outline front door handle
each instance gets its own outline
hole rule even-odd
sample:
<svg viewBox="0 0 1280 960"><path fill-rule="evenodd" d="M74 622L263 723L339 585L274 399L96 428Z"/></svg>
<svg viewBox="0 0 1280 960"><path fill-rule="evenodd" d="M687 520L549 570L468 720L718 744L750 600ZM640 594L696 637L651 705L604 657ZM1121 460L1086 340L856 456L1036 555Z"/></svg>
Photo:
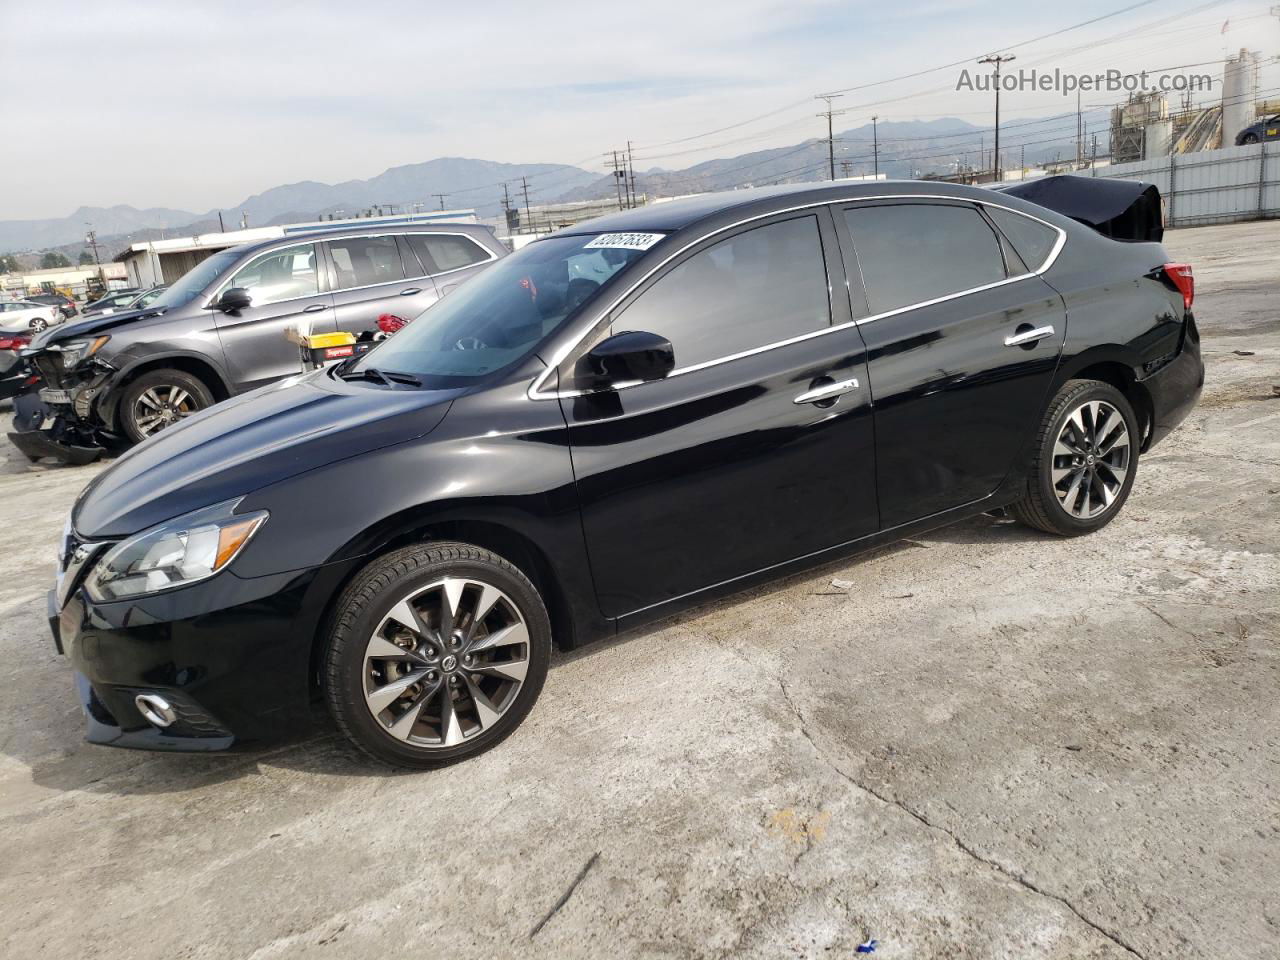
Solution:
<svg viewBox="0 0 1280 960"><path fill-rule="evenodd" d="M797 404L816 403L826 400L832 400L859 387L859 382L855 377L846 380L822 384L803 393L794 398L793 402Z"/></svg>
<svg viewBox="0 0 1280 960"><path fill-rule="evenodd" d="M325 310L327 305L323 304L313 304L304 308L303 313L313 313Z"/></svg>
<svg viewBox="0 0 1280 960"><path fill-rule="evenodd" d="M400 291L400 295L405 296L409 295L413 295L421 293L421 288L413 287L415 288L410 288Z"/></svg>
<svg viewBox="0 0 1280 960"><path fill-rule="evenodd" d="M1033 328L1024 324L1012 335L1005 338L1004 343L1005 347L1023 346L1037 342L1042 339L1053 336L1055 331L1052 325Z"/></svg>

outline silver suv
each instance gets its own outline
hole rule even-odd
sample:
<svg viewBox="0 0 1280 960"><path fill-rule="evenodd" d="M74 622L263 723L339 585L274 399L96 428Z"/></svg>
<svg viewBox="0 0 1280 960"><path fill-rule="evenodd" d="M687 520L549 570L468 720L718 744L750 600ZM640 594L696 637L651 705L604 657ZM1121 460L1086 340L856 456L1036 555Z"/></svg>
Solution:
<svg viewBox="0 0 1280 960"><path fill-rule="evenodd" d="M313 333L347 331L357 334L376 331L379 315L390 313L409 320L507 252L488 228L468 225L383 226L292 234L215 253L187 272L147 307L70 323L37 337L23 354L41 378L39 422L20 418L10 439L31 457L61 454L59 447L95 447L119 435L136 442L209 405L301 371L298 347L284 337L286 328L306 323Z"/></svg>

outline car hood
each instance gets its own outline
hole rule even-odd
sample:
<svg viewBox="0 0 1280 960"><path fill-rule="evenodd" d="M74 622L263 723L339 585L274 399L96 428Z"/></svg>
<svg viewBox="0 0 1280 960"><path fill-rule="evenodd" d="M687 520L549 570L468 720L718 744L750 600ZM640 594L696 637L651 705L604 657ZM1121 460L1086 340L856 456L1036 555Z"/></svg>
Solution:
<svg viewBox="0 0 1280 960"><path fill-rule="evenodd" d="M139 444L96 478L82 494L72 513L77 536L89 540L118 538L203 507L231 499L315 468L425 435L439 424L459 390L430 390L382 387L364 381L344 382L321 370L248 393L199 413Z"/></svg>
<svg viewBox="0 0 1280 960"><path fill-rule="evenodd" d="M161 316L165 313L165 309L146 308L109 314L96 314L89 317L67 322L55 327L51 327L32 340L30 349L41 349L54 342L65 342L81 337L98 334L132 322Z"/></svg>

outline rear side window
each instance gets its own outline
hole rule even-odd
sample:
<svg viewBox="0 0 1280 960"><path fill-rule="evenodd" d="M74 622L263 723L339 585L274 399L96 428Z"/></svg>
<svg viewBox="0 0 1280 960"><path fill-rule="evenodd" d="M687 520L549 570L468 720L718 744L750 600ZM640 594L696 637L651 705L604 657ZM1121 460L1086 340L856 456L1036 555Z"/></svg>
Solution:
<svg viewBox="0 0 1280 960"><path fill-rule="evenodd" d="M1058 239L1057 231L1043 224L1022 215L997 207L987 206L987 212L1017 253L1032 271L1040 269L1048 258Z"/></svg>
<svg viewBox="0 0 1280 960"><path fill-rule="evenodd" d="M432 275L473 265L491 259L491 253L469 238L457 235L408 234L405 238L427 273Z"/></svg>
<svg viewBox="0 0 1280 960"><path fill-rule="evenodd" d="M998 237L975 207L937 204L895 204L848 208L845 213L873 315L950 295L1007 278Z"/></svg>
<svg viewBox="0 0 1280 960"><path fill-rule="evenodd" d="M336 288L340 290L380 284L404 279L404 273L394 236L383 236L348 238L329 241L329 249L336 272Z"/></svg>
<svg viewBox="0 0 1280 960"><path fill-rule="evenodd" d="M666 274L614 319L613 330L649 331L667 338L674 347L676 368L688 367L826 328L830 323L828 283L817 219L809 215L749 230L708 247Z"/></svg>

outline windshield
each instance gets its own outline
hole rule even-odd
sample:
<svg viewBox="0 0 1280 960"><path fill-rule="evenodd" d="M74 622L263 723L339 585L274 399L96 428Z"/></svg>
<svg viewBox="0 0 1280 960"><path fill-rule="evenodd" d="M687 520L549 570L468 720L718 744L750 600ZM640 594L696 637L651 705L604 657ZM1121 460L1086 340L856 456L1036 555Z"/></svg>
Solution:
<svg viewBox="0 0 1280 960"><path fill-rule="evenodd" d="M414 321L359 360L350 370L357 372L371 368L446 379L443 387L486 375L528 355L539 342L572 316L604 283L640 257L644 251L662 238L656 234L600 234L557 237L537 241L490 267L429 308Z"/></svg>
<svg viewBox="0 0 1280 960"><path fill-rule="evenodd" d="M234 248L219 252L202 261L182 276L149 305L153 308L176 308L186 305L203 291L220 275L241 258L241 253Z"/></svg>

